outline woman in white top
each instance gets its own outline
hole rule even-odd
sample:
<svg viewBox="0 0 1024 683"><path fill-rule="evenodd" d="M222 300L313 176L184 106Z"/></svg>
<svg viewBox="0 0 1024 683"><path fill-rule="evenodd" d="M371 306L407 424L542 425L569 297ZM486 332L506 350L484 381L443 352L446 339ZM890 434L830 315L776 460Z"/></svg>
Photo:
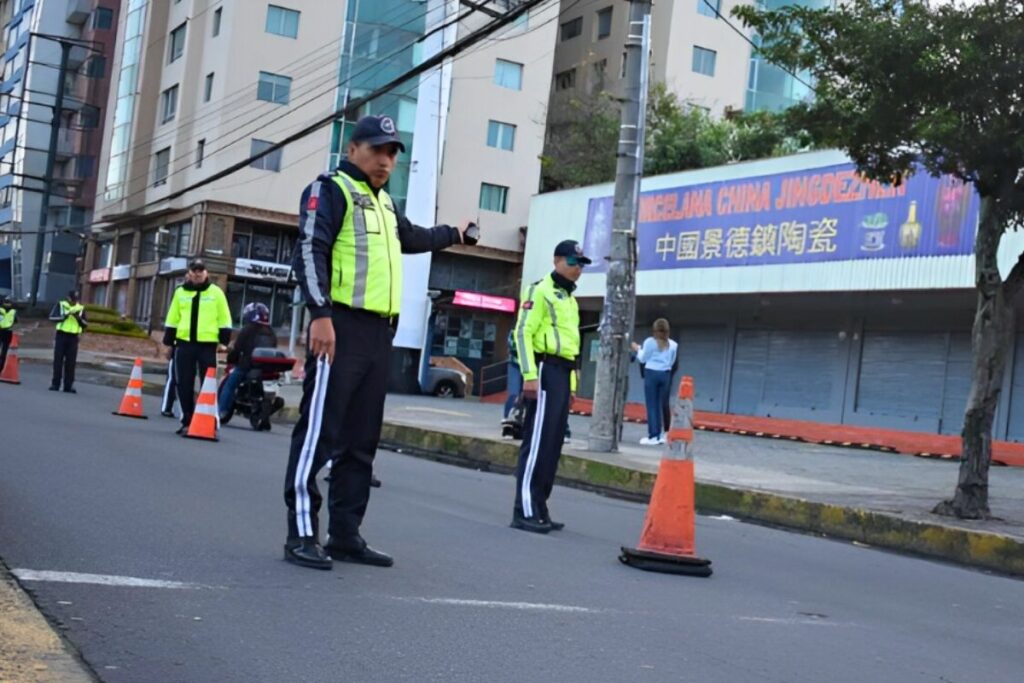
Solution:
<svg viewBox="0 0 1024 683"><path fill-rule="evenodd" d="M642 346L633 342L632 347L638 361L644 365L644 383L648 430L648 436L640 440L641 445L656 445L665 443L664 433L670 425L663 424L663 405L667 403L672 381L672 369L676 361L678 344L669 338L670 332L669 322L664 317L655 321L652 327L652 336L645 339Z"/></svg>

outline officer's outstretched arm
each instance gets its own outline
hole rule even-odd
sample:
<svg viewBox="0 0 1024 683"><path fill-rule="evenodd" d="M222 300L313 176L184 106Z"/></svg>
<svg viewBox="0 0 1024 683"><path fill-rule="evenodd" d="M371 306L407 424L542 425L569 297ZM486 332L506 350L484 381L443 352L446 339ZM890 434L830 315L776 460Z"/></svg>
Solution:
<svg viewBox="0 0 1024 683"><path fill-rule="evenodd" d="M421 253L442 250L452 245L461 243L461 234L457 228L446 225L439 225L433 228L425 228L414 225L403 215L398 214L398 233L403 253Z"/></svg>

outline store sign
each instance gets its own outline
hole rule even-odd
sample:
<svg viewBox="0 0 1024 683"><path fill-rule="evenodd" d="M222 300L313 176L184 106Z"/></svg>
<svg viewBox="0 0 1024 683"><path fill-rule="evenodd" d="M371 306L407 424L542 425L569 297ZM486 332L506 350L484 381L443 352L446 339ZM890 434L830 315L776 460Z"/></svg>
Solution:
<svg viewBox="0 0 1024 683"><path fill-rule="evenodd" d="M238 258L235 263L235 269L234 274L239 277L253 279L266 280L283 283L288 281L291 270L290 266L277 263Z"/></svg>
<svg viewBox="0 0 1024 683"><path fill-rule="evenodd" d="M980 200L972 187L949 176L934 178L921 171L896 188L859 177L851 163L836 166L651 191L641 193L637 228L638 270L807 263L850 260L972 254ZM589 272L606 270L612 219L612 197L590 199L584 244L585 253L595 261Z"/></svg>
<svg viewBox="0 0 1024 683"><path fill-rule="evenodd" d="M131 274L131 265L116 265L111 271L111 280L118 281L130 278Z"/></svg>
<svg viewBox="0 0 1024 683"><path fill-rule="evenodd" d="M99 283L108 282L111 278L111 268L98 268L90 271L89 276L89 283Z"/></svg>
<svg viewBox="0 0 1024 683"><path fill-rule="evenodd" d="M187 259L184 257L168 257L170 258L165 258L160 261L158 272L160 274L166 274L185 271L187 266Z"/></svg>
<svg viewBox="0 0 1024 683"><path fill-rule="evenodd" d="M457 290L453 302L456 305L472 308L497 311L509 313L515 313L517 308L515 299Z"/></svg>

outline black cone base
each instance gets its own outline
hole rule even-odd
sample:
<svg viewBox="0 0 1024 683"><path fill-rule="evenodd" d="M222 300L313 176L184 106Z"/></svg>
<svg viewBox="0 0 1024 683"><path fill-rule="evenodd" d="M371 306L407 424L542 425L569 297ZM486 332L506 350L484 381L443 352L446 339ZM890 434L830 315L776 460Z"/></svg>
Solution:
<svg viewBox="0 0 1024 683"><path fill-rule="evenodd" d="M695 557L671 555L632 548L622 547L619 559L622 563L641 570L701 577L708 577L712 575L711 560Z"/></svg>

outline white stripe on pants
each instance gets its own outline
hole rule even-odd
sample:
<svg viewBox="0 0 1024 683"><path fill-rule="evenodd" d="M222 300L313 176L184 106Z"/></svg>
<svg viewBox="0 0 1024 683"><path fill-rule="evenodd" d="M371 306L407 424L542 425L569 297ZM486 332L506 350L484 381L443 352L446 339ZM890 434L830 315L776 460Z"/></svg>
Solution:
<svg viewBox="0 0 1024 683"><path fill-rule="evenodd" d="M297 529L300 536L309 537L313 535L313 527L311 519L311 503L307 483L314 460L320 432L331 364L327 360L326 356L322 356L317 361L316 375L309 410L307 429L293 481L295 496L295 509Z"/></svg>
<svg viewBox="0 0 1024 683"><path fill-rule="evenodd" d="M521 488L521 496L524 516L529 518L534 516L532 505L531 485L538 454L539 447L542 437L546 397L546 393L542 388L542 377L544 364L542 361L538 367L538 389L537 408L535 413L530 450L524 472Z"/></svg>

